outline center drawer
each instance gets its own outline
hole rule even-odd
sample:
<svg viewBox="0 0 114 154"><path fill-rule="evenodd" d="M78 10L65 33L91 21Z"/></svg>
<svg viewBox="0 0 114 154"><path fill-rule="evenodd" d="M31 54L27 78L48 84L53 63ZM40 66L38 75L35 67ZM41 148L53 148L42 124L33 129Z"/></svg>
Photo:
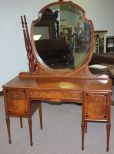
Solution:
<svg viewBox="0 0 114 154"><path fill-rule="evenodd" d="M77 99L81 99L81 92L79 91L52 91L54 92L50 91L30 91L29 95L31 98L35 98L44 99L42 98L47 99L52 99L50 98L55 99L53 98L58 99L74 99L72 100Z"/></svg>

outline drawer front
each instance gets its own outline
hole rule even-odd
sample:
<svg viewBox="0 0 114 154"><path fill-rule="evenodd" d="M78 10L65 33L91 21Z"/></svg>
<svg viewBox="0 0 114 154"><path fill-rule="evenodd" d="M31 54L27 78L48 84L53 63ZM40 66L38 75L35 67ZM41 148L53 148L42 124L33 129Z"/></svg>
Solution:
<svg viewBox="0 0 114 154"><path fill-rule="evenodd" d="M108 115L107 110L107 106L108 108L107 101L107 97L106 95L94 94L87 94L85 98L85 115L86 119L103 120L107 119L107 113Z"/></svg>
<svg viewBox="0 0 114 154"><path fill-rule="evenodd" d="M80 100L81 98L81 92L77 91L76 92L74 91L52 91L54 92L50 91L38 91L40 92L36 91L30 91L29 96L33 98L46 99L52 99L50 98L55 99L60 99L67 100L65 99L73 100L77 99Z"/></svg>
<svg viewBox="0 0 114 154"><path fill-rule="evenodd" d="M16 100L21 99L26 99L27 98L26 95L26 91L23 89L18 89L14 90L16 89L11 89L10 92L10 94L9 94L12 100L13 99L18 99Z"/></svg>
<svg viewBox="0 0 114 154"><path fill-rule="evenodd" d="M6 103L7 113L12 115L13 114L20 115L24 115L28 114L28 103L26 93L26 91L22 89L8 89L5 91L6 95Z"/></svg>

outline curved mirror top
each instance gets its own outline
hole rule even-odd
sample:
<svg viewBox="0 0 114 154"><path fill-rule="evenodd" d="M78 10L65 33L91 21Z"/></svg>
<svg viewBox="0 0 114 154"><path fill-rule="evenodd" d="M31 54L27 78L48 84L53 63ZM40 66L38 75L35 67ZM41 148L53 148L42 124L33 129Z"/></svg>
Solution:
<svg viewBox="0 0 114 154"><path fill-rule="evenodd" d="M46 7L39 12L38 20L35 21L34 26L34 40L35 46L37 53L40 58L45 64L51 68L58 69L72 69L80 67L85 61L88 55L89 50L91 46L91 26L89 22L84 18L84 14L83 10L78 7L72 6L74 5L69 5L69 3L58 3L53 5Z"/></svg>

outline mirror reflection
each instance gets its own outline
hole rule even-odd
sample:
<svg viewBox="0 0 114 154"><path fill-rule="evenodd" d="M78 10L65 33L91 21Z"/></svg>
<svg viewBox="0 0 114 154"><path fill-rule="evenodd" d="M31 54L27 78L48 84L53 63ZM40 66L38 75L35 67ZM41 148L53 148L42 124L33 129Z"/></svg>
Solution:
<svg viewBox="0 0 114 154"><path fill-rule="evenodd" d="M84 16L83 11L78 8L77 8L66 3L62 3L64 4L60 4L54 5L45 9L41 10L39 14L39 18L38 22L35 23L34 28L34 41L36 49L38 53L38 54L44 63L48 66L55 69L64 69L68 68L69 69L73 69L78 67L82 65L88 54L88 51L90 47L91 43L91 33L90 24L86 21L88 20L84 20Z"/></svg>

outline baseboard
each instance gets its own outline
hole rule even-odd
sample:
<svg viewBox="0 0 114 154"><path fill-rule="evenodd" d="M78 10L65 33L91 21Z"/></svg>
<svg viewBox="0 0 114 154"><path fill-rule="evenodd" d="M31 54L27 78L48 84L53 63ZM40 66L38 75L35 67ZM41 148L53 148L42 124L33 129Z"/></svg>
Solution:
<svg viewBox="0 0 114 154"><path fill-rule="evenodd" d="M3 94L3 91L0 91L0 96L4 95Z"/></svg>

